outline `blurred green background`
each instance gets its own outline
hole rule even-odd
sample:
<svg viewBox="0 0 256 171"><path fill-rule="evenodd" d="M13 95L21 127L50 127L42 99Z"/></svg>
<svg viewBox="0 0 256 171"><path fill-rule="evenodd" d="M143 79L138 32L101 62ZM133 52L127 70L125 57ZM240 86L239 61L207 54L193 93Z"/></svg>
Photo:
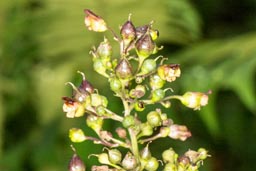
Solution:
<svg viewBox="0 0 256 171"><path fill-rule="evenodd" d="M106 82L92 70L91 59L88 53L91 47L103 40L103 36L110 36L109 34L95 33L86 30L83 23L84 16L83 9L88 8L101 15L114 30L118 33L118 27L126 21L128 14L132 12L132 20L136 26L142 25L154 20L154 27L160 30L158 45L164 45L164 49L158 53L168 57L170 63L181 63L182 77L173 84L174 91L181 94L189 90L205 92L210 89L214 92L210 95L209 105L198 112L187 109L178 103L171 110L162 109L169 113L176 123L187 125L194 135L187 142L163 141L163 149L173 146L177 152L184 153L188 148L197 150L200 146L208 149L212 157L206 160L201 170L214 171L239 171L256 170L255 156L256 152L256 66L256 0L246 0L146 0L79 0L73 1L61 0L1 0L0 5L0 171L59 171L67 170L68 162L72 154L68 137L68 129L73 126L85 128L83 119L66 119L62 109L62 102L61 97L71 95L71 88L64 85L68 80L78 84L81 78L75 71L79 70L85 72L88 80L104 95L110 95L111 100L110 107L114 110L120 109L119 101L109 94ZM100 153L102 146L92 147L92 141L73 145L89 167L96 160L92 158L88 162L87 157L89 153ZM152 150L160 151L159 147L151 143ZM110 129L112 124L105 125Z"/></svg>

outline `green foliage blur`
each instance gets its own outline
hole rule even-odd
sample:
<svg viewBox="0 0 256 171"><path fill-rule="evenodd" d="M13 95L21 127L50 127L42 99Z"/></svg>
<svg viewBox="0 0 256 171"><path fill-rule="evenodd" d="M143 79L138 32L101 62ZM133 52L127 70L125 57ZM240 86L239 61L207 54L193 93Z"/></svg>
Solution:
<svg viewBox="0 0 256 171"><path fill-rule="evenodd" d="M213 92L210 96L209 105L197 112L187 109L177 102L171 110L164 111L171 114L176 123L187 125L193 136L187 142L163 141L163 148L169 148L170 144L182 153L189 148L194 149L201 147L208 149L212 157L205 162L202 170L215 171L239 171L256 170L255 156L256 152L256 24L256 0L206 0L156 0L146 1L124 0L120 1L116 0L83 0L69 1L47 0L43 1L37 0L1 0L0 5L0 171L59 171L68 170L67 166L72 154L68 137L68 129L75 125L87 130L84 119L67 119L62 111L62 103L61 96L71 96L71 88L63 84L69 81L79 84L81 79L76 71L79 70L85 73L87 78L101 93L111 97L111 108L115 111L121 110L117 99L111 95L107 88L106 80L93 71L89 52L91 47L100 43L105 35L86 31L83 21L84 17L83 9L87 8L102 16L109 25L118 33L118 27L126 21L128 14L132 12L132 19L135 25L141 25L154 20L154 28L159 29L160 35L157 45L164 45L164 49L158 53L169 58L169 63L181 63L182 77L173 84L175 92L182 94L188 90L205 92L209 90ZM101 152L101 146L93 146L93 142L87 142L80 144L75 144L79 155L90 165L96 161L92 158L87 160L88 154ZM159 146L155 146L152 142L152 149L158 151ZM108 123L109 130L115 125ZM114 52L116 56L119 52Z"/></svg>

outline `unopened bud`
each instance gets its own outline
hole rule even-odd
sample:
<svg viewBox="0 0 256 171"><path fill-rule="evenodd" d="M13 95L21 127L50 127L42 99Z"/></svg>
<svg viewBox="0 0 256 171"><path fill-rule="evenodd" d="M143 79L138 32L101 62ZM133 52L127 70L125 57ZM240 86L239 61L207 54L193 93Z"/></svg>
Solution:
<svg viewBox="0 0 256 171"><path fill-rule="evenodd" d="M82 141L86 140L86 136L85 136L83 131L81 129L75 128L71 128L69 131L69 138L70 138L72 142L78 143L79 142L84 142Z"/></svg>
<svg viewBox="0 0 256 171"><path fill-rule="evenodd" d="M152 90L159 89L163 87L165 83L165 80L161 79L159 75L155 74L151 76L150 77L150 88L151 86Z"/></svg>
<svg viewBox="0 0 256 171"><path fill-rule="evenodd" d="M182 125L181 125L174 124L170 126L170 130L169 137L175 139L180 139L178 140L184 141L191 136L191 132L188 130L186 126Z"/></svg>
<svg viewBox="0 0 256 171"><path fill-rule="evenodd" d="M159 166L159 162L158 161L155 157L152 157L148 159L147 162L145 166L145 170L150 171L156 171L157 170Z"/></svg>
<svg viewBox="0 0 256 171"><path fill-rule="evenodd" d="M100 117L99 117L92 115L88 115L86 121L87 126L91 128L97 133L99 133L102 128L103 123L103 119Z"/></svg>
<svg viewBox="0 0 256 171"><path fill-rule="evenodd" d="M153 127L157 127L161 125L162 121L162 120L160 115L161 114L156 111L152 111L148 113L147 116L147 121L151 126L151 127L155 128Z"/></svg>
<svg viewBox="0 0 256 171"><path fill-rule="evenodd" d="M178 154L176 154L174 150L172 148L168 148L170 149L165 150L162 154L163 161L166 163L176 163L176 162L178 158Z"/></svg>
<svg viewBox="0 0 256 171"><path fill-rule="evenodd" d="M204 106L208 104L208 94L199 92L187 92L182 96L181 100L182 104L186 106L187 107L192 108L196 110L199 110L201 106Z"/></svg>

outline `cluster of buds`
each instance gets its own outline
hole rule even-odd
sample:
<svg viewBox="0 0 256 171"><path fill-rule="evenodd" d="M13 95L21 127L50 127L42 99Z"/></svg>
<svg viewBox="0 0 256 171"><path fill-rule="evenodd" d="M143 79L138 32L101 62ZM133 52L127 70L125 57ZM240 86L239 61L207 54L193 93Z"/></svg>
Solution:
<svg viewBox="0 0 256 171"><path fill-rule="evenodd" d="M112 111L108 106L108 98L100 94L98 90L87 80L84 73L77 71L82 77L82 83L77 87L69 81L67 84L72 86L73 92L72 97L63 97L64 102L63 109L67 118L86 117L86 125L96 133L96 137L90 136L80 128L71 128L69 131L70 140L75 143L80 143L88 140L92 141L96 144L102 144L105 151L99 154L91 154L90 156L97 157L101 165L92 167L91 170L95 171L100 170L118 170L122 171L129 170L140 170L153 171L158 170L162 167L166 171L197 171L201 165L203 160L208 157L207 151L201 148L197 151L189 150L183 155L179 156L170 148L162 153L162 159L158 159L150 154L149 144L159 138L169 138L184 141L193 135L186 126L177 124L158 108L149 112L144 113L145 108L150 105L159 104L166 108L171 108L171 100L175 99L180 101L186 107L198 110L207 104L210 91L206 93L194 92L187 92L183 95L174 95L172 90L167 83L171 83L181 76L180 64L164 64L165 58L162 56L155 56L158 51L163 48L156 45L156 40L159 35L159 31L153 28L153 21L145 25L136 27L131 20L131 14L128 19L120 28L120 35L116 34L106 23L101 17L86 8L85 13L85 25L88 30L98 32L110 31L120 47L120 56L117 58L113 58L112 46L106 36L98 47L93 47L90 53L93 63L93 67L96 72L107 79L109 83L109 87L113 92L115 96L119 97L123 105L123 111L119 112ZM81 171L85 170L85 166L79 157L75 153L71 160L69 168L70 171ZM109 119L121 123L122 127L115 128L117 136L113 136L112 132L104 129L104 119ZM141 118L146 116L146 121L142 122ZM124 153L120 152L119 148L125 149ZM146 143L147 145L140 149Z"/></svg>

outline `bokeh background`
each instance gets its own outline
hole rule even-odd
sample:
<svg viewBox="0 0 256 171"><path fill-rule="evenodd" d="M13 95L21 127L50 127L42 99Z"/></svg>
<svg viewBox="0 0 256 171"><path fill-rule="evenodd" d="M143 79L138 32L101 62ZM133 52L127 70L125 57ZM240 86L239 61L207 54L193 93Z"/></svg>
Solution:
<svg viewBox="0 0 256 171"><path fill-rule="evenodd" d="M118 33L119 27L127 20L128 14L132 12L132 20L136 26L142 25L154 20L154 27L160 31L160 37L157 42L159 46L164 44L164 49L158 53L169 58L169 62L181 64L182 77L172 85L176 92L181 94L189 90L207 92L210 88L213 92L210 96L209 105L198 111L188 110L177 102L172 109L166 110L177 124L186 124L194 135L186 142L158 140L155 144L161 143L163 148L174 147L176 151L182 153L189 149L197 149L201 147L208 149L212 157L206 160L201 170L208 171L239 171L256 170L256 83L256 0L167 0L80 0L73 1L65 0L0 0L0 171L62 171L67 170L68 162L73 153L69 146L71 142L68 138L68 129L74 126L86 129L84 119L67 119L62 111L62 102L61 97L71 95L71 88L63 84L69 80L77 84L82 80L76 70L85 72L88 80L103 94L110 97L110 107L114 110L120 110L120 104L118 100L112 97L105 81L92 70L91 58L88 53L91 47L100 43L105 35L111 40L110 34L94 33L86 30L83 23L84 16L83 9L88 8L102 16L108 24ZM92 141L74 145L80 155L89 166L96 162L94 158L86 159L90 153L100 153L102 146L93 146ZM156 153L163 150L152 143L151 147ZM107 123L106 128L112 129L116 126L112 123Z"/></svg>

